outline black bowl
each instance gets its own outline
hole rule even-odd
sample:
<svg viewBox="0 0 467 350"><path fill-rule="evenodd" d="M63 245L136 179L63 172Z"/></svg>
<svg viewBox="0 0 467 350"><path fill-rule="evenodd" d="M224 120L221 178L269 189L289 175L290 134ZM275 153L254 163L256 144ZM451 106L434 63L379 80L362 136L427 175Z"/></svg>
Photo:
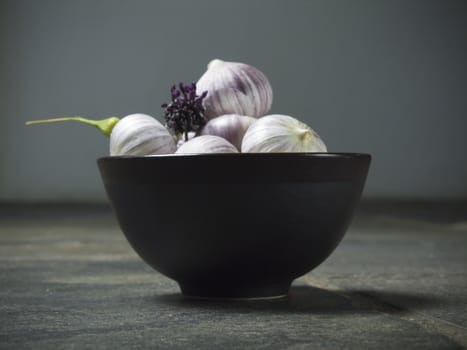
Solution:
<svg viewBox="0 0 467 350"><path fill-rule="evenodd" d="M141 258L156 270L178 282L183 294L196 297L247 298L270 297L286 295L293 280L311 270L325 260L340 242L348 226L363 189L370 162L370 156L366 154L338 153L264 153L260 154L225 154L175 155L135 157L105 157L98 160L99 169L107 192L121 228L131 245Z"/></svg>

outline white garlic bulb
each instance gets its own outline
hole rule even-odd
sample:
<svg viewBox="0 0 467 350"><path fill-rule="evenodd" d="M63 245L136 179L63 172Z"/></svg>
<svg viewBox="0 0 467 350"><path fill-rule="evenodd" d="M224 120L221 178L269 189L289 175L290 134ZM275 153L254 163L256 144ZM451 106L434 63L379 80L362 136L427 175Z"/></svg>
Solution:
<svg viewBox="0 0 467 350"><path fill-rule="evenodd" d="M177 149L190 140L196 136L196 132L190 131L191 132L187 132L186 137L188 139L185 139L185 135L183 134L179 134L177 138L176 136L176 145Z"/></svg>
<svg viewBox="0 0 467 350"><path fill-rule="evenodd" d="M133 114L120 119L115 116L100 120L94 120L78 116L36 120L26 122L26 125L40 124L72 121L94 126L103 134L110 137L110 156L125 155L129 155L140 156L154 154L158 154L173 153L176 148L175 142L172 136L166 128L157 120L145 114Z"/></svg>
<svg viewBox="0 0 467 350"><path fill-rule="evenodd" d="M121 119L114 127L110 135L110 156L125 155L141 156L145 155L160 154L174 153L176 149L174 138L162 124L154 118L148 115L142 114L132 114Z"/></svg>
<svg viewBox="0 0 467 350"><path fill-rule="evenodd" d="M238 153L238 150L230 143L226 140L220 137L211 135L203 135L201 136L197 136L181 145L176 152L176 154L189 154L212 153Z"/></svg>
<svg viewBox="0 0 467 350"><path fill-rule="evenodd" d="M269 112L272 104L273 95L271 86L266 76L260 71L254 67L246 64L233 62L227 62L217 59L213 59L208 65L208 69L198 81L196 84L197 93L200 94L207 90L208 94L204 100L204 105L206 109L205 115L210 119L225 114L235 114L246 115L254 117L260 117Z"/></svg>
<svg viewBox="0 0 467 350"><path fill-rule="evenodd" d="M200 135L213 135L221 137L225 139L235 146L239 150L241 149L241 145L244 134L251 124L257 120L256 118L234 114L230 114L226 115L223 115L210 120L203 128L200 132Z"/></svg>
<svg viewBox="0 0 467 350"><path fill-rule="evenodd" d="M317 133L305 124L294 118L284 115L269 115L259 119L254 123L250 127L245 134L242 143L241 151L250 153L273 152L327 152L326 146Z"/></svg>

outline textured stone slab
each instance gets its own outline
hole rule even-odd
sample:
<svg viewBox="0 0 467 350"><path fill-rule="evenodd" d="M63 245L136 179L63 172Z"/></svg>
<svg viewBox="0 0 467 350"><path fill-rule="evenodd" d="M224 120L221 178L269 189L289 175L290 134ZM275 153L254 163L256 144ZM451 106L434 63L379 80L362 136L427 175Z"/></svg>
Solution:
<svg viewBox="0 0 467 350"><path fill-rule="evenodd" d="M176 283L151 270L133 252L120 232L111 214L104 208L73 208L73 214L67 209L48 208L39 210L0 207L0 349L96 348L245 349L326 349L334 348L437 349L457 349L465 345L465 250L467 238L463 229L453 228L439 230L439 224L422 222L418 224L423 230L412 229L413 225L388 218L391 224L375 225L373 216L355 224L334 255L311 274L296 282L288 299L242 302L200 301L182 298Z"/></svg>
<svg viewBox="0 0 467 350"><path fill-rule="evenodd" d="M467 329L467 231L437 227L429 229L417 230L412 229L386 230L378 229L352 230L338 249L326 262L312 273L310 277L346 290L370 295L398 306L425 314Z"/></svg>

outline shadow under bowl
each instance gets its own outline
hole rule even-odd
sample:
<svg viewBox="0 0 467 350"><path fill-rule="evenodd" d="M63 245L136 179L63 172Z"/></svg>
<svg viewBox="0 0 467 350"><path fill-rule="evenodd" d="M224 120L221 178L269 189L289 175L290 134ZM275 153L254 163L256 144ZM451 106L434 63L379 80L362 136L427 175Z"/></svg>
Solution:
<svg viewBox="0 0 467 350"><path fill-rule="evenodd" d="M138 157L104 157L97 160L104 185L120 226L129 242L140 257L157 271L177 281L184 295L195 297L218 298L262 298L286 295L293 280L307 273L325 260L340 242L349 224L365 183L371 157L367 154L345 153L274 153L245 154L162 155Z"/></svg>

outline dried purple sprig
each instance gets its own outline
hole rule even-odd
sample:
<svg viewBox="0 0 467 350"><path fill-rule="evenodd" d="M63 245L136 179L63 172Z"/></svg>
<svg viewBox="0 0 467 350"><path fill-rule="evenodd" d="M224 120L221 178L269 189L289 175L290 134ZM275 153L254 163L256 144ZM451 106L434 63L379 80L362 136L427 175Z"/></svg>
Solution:
<svg viewBox="0 0 467 350"><path fill-rule="evenodd" d="M192 131L196 132L202 128L206 124L207 120L204 114L205 113L205 109L203 105L203 100L207 95L208 91L204 91L201 95L196 95L196 84L194 83L187 85L181 83L177 86L173 85L171 89L171 102L162 104L161 107L165 109L165 118L167 128L173 130L176 135L184 134L185 141L188 141L188 132Z"/></svg>

